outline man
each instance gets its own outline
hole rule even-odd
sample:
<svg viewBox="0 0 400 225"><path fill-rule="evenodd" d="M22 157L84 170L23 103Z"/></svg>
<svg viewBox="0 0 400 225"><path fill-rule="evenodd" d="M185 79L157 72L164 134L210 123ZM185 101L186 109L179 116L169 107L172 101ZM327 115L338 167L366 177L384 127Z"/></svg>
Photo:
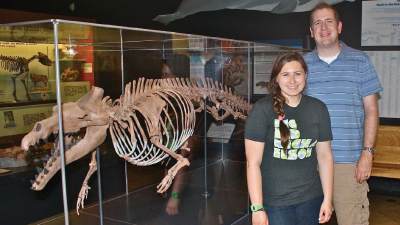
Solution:
<svg viewBox="0 0 400 225"><path fill-rule="evenodd" d="M306 54L305 58L309 68L307 94L320 99L327 105L331 118L331 124L333 135L332 147L335 161L334 172L334 204L338 225L368 225L369 213L369 204L367 196L368 188L367 181L371 174L374 146L378 123L378 112L377 93L382 91L376 72L368 57L365 53L351 48L339 40L339 36L342 30L342 23L336 10L331 6L325 3L319 3L312 11L310 17L310 27L311 37L315 39L316 49L312 52Z"/></svg>

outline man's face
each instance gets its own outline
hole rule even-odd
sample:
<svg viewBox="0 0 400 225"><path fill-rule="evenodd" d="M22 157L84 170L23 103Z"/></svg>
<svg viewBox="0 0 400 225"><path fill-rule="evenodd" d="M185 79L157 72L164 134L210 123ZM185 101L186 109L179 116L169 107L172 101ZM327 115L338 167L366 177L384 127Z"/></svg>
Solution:
<svg viewBox="0 0 400 225"><path fill-rule="evenodd" d="M325 47L325 48L334 46L339 43L339 35L342 30L342 23L336 20L334 13L331 9L321 9L314 12L310 29L311 35L315 40L317 47Z"/></svg>

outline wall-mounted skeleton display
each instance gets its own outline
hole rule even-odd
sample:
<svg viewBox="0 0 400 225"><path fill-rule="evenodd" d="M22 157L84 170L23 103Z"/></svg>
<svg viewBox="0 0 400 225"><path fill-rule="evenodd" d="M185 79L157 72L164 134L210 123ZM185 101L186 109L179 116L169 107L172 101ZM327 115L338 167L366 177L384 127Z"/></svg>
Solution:
<svg viewBox="0 0 400 225"><path fill-rule="evenodd" d="M170 156L177 160L176 164L170 169L157 188L158 193L166 192L180 168L189 165L189 161L175 151L181 148L185 148L187 139L194 133L196 112L205 110L217 120L222 120L231 115L235 118L245 119L251 107L248 102L241 97L234 95L230 89L210 79L201 81L194 81L182 78L162 79L153 80L142 78L127 84L123 95L113 102L108 96L103 98L103 89L94 86L90 92L76 102L66 103L62 105L63 122L65 138L65 159L67 164L77 160L92 152L92 159L89 165L89 169L80 191L76 205L77 214L82 206L82 209L89 190L88 181L90 177L97 169L95 154L95 149L104 142L109 130L114 148L118 156L135 165L144 166L155 164ZM58 134L57 108L55 107L52 116L36 123L32 131L23 138L21 145L23 149L27 150L41 140L45 140L52 134ZM58 144L56 144L52 155L32 183L32 190L41 190L60 168L60 150ZM86 131L83 138L75 138L74 134L82 131L84 128Z"/></svg>
<svg viewBox="0 0 400 225"><path fill-rule="evenodd" d="M19 101L16 94L16 79L20 79L24 86L27 99L31 100L28 89L26 81L29 77L29 65L32 61L36 59L43 65L47 66L51 66L52 62L45 53L38 52L38 54L33 56L28 59L23 57L17 56L6 56L0 55L0 67L4 70L13 73L11 76L13 83L13 96L15 101Z"/></svg>

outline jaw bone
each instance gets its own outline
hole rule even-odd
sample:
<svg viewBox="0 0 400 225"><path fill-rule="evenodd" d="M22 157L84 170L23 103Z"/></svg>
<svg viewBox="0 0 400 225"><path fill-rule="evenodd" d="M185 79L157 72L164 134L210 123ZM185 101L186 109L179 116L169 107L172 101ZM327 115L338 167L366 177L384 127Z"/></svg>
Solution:
<svg viewBox="0 0 400 225"><path fill-rule="evenodd" d="M85 137L78 142L69 149L65 151L65 157L66 165L79 159L85 156L96 149L99 145L103 143L106 137L107 133L108 125L101 126L94 126L87 128L86 132ZM48 182L60 169L61 164L60 159L59 149L57 145L57 149L55 150L55 154L49 159L45 165L43 170L37 175L35 180L32 184L32 190L41 190L45 187Z"/></svg>
<svg viewBox="0 0 400 225"><path fill-rule="evenodd" d="M66 165L83 157L94 150L98 146L103 143L106 137L109 124L109 114L108 107L102 99L103 93L103 89L94 87L91 91L76 102L65 103L62 107L63 122L64 134L70 134L77 133L83 129L87 129L84 138L72 146L70 139L65 138L65 146L70 148L65 150L65 159ZM52 116L51 117L36 123L32 131L25 136L20 144L23 150L28 150L30 146L36 145L41 140L45 140L52 134L58 134L58 128L57 107L54 107ZM44 188L48 182L60 168L61 163L60 161L59 146L56 144L54 153L44 166L44 169L40 171L32 185L32 190L40 190Z"/></svg>

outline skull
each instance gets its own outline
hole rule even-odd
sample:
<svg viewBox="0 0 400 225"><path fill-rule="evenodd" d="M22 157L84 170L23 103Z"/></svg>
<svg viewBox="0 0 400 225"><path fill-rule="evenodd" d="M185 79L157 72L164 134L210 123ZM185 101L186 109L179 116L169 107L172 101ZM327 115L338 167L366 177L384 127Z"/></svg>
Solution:
<svg viewBox="0 0 400 225"><path fill-rule="evenodd" d="M103 143L106 137L109 124L109 111L110 105L103 100L103 89L97 87L93 87L90 92L76 102L64 103L62 109L65 157L66 165L81 158L95 150L96 147ZM23 150L29 150L29 147L38 144L41 140L45 140L53 134L57 135L59 131L57 114L58 108L54 107L52 116L44 120L37 122L31 131L22 139L21 146ZM56 137L56 142L49 160L45 163L44 168L39 170L39 173L32 185L32 190L40 190L44 188L48 182L60 168L60 149Z"/></svg>

